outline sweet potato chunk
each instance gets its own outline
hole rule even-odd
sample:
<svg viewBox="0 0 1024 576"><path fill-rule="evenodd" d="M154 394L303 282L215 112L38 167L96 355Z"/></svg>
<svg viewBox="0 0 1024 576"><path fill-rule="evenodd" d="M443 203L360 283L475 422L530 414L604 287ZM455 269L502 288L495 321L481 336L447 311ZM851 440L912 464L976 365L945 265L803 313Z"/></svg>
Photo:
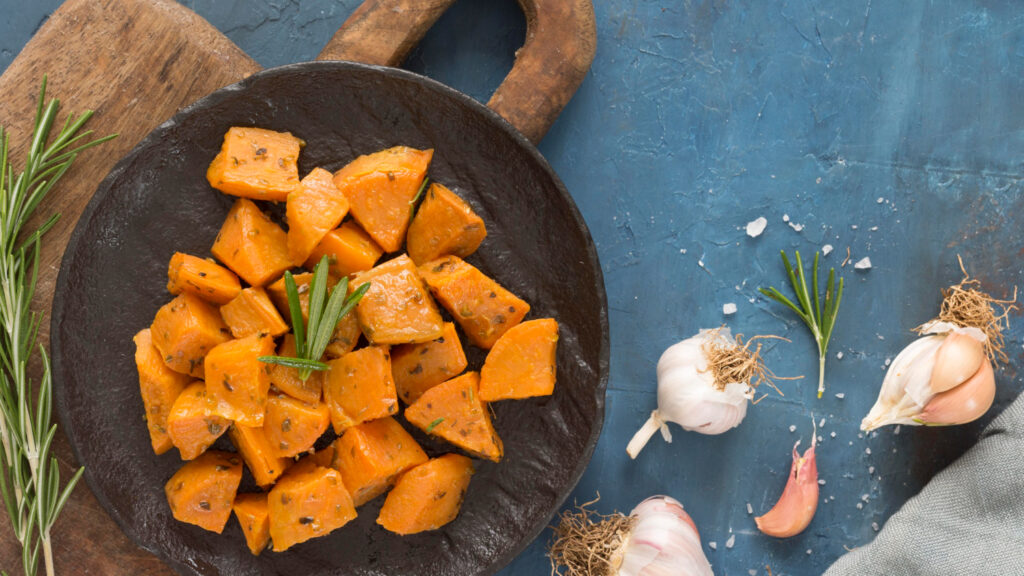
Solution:
<svg viewBox="0 0 1024 576"><path fill-rule="evenodd" d="M325 355L330 358L337 358L353 350L356 346L362 334L362 332L355 311L352 311L340 319L325 350Z"/></svg>
<svg viewBox="0 0 1024 576"><path fill-rule="evenodd" d="M468 372L460 376L427 390L418 400L406 409L405 417L408 422L429 434L435 435L476 456L497 462L501 460L503 453L503 445L493 427L486 403L479 396L479 375L475 372Z"/></svg>
<svg viewBox="0 0 1024 576"><path fill-rule="evenodd" d="M356 307L357 316L364 333L370 341L376 344L398 344L426 342L440 337L443 331L443 322L439 312L426 290L413 262L407 256L402 255L365 272L355 275L349 286L353 290L369 281L371 285Z"/></svg>
<svg viewBox="0 0 1024 576"><path fill-rule="evenodd" d="M524 322L510 329L501 336L487 355L480 377L480 398L487 402L508 399L518 399L552 394L556 377L556 347L558 339L558 323L553 319L547 318Z"/></svg>
<svg viewBox="0 0 1024 576"><path fill-rule="evenodd" d="M241 291L236 297L220 308L220 313L235 339L257 334L267 334L273 337L279 336L288 332L289 328L264 289L260 287L252 287Z"/></svg>
<svg viewBox="0 0 1024 576"><path fill-rule="evenodd" d="M192 460L207 450L230 426L230 421L214 413L212 403L206 392L205 382L197 381L188 386L177 398L167 419L167 430L172 442L178 449L183 460Z"/></svg>
<svg viewBox="0 0 1024 576"><path fill-rule="evenodd" d="M268 495L270 531L274 552L281 552L298 543L327 534L343 526L356 517L356 512L351 498L338 471L331 468L303 466L281 478Z"/></svg>
<svg viewBox="0 0 1024 576"><path fill-rule="evenodd" d="M349 353L329 362L330 369L326 374L324 384L324 399L330 410L330 418L336 433L340 434L346 429L363 422L396 414L398 407L395 386L392 375L390 357L386 347L370 346Z"/></svg>
<svg viewBox="0 0 1024 576"><path fill-rule="evenodd" d="M398 395L407 405L417 400L426 390L458 375L467 367L467 360L453 322L446 322L442 336L434 340L419 344L410 344L398 346L392 349L391 358L392 371Z"/></svg>
<svg viewBox="0 0 1024 576"><path fill-rule="evenodd" d="M171 448L172 442L167 430L167 420L175 401L191 380L188 375L173 371L166 365L160 352L153 346L150 329L144 329L135 335L134 340L136 345L135 360L138 369L140 388L145 410L145 416L153 449L156 454L163 454Z"/></svg>
<svg viewBox="0 0 1024 576"><path fill-rule="evenodd" d="M274 483L291 464L291 460L275 457L269 441L262 427L247 427L236 423L229 429L229 437L241 455L258 485L264 488Z"/></svg>
<svg viewBox="0 0 1024 576"><path fill-rule="evenodd" d="M308 404L285 395L279 395L268 398L264 423L264 431L275 455L282 457L293 457L312 448L317 439L323 434L330 422L330 414L326 405L322 403Z"/></svg>
<svg viewBox="0 0 1024 576"><path fill-rule="evenodd" d="M427 461L427 455L408 432L393 418L386 417L349 428L334 444L335 452L334 465L340 472L356 506L360 506L383 493L400 474L417 465Z"/></svg>
<svg viewBox="0 0 1024 576"><path fill-rule="evenodd" d="M460 325L472 344L489 350L503 333L520 322L529 311L530 306L473 266L454 256L448 256L427 263L419 268L420 273L430 288L432 294Z"/></svg>
<svg viewBox="0 0 1024 576"><path fill-rule="evenodd" d="M173 516L180 521L196 525L213 532L221 533L229 518L242 474L242 465L236 454L220 451L209 451L187 463L175 473L165 485L165 491Z"/></svg>
<svg viewBox="0 0 1024 576"><path fill-rule="evenodd" d="M299 185L297 163L302 141L291 134L250 127L231 127L225 135L221 150L216 156L207 170L207 179L211 186L228 194L261 200L284 201Z"/></svg>
<svg viewBox="0 0 1024 576"><path fill-rule="evenodd" d="M219 345L209 352L205 360L205 370L207 377L207 392L214 403L216 413L229 419L247 426L262 426L270 382L269 377L271 365L260 362L258 357L274 354L274 340L268 336L253 335L245 338L230 341Z"/></svg>
<svg viewBox="0 0 1024 576"><path fill-rule="evenodd" d="M355 221L350 221L343 224L338 228L327 233L313 250L305 266L311 270L324 255L328 255L331 274L339 278L371 269L383 254L383 250Z"/></svg>
<svg viewBox="0 0 1024 576"><path fill-rule="evenodd" d="M315 371L304 381L299 379L299 369L275 364L271 366L270 381L273 386L292 397L309 404L319 404L321 397L323 373ZM295 357L295 342L294 335L290 333L284 337L278 351L278 356Z"/></svg>
<svg viewBox="0 0 1024 576"><path fill-rule="evenodd" d="M287 234L251 201L246 199L238 199L229 212L211 249L214 256L248 283L254 286L263 286L279 277L291 267L287 246Z"/></svg>
<svg viewBox="0 0 1024 576"><path fill-rule="evenodd" d="M411 469L402 476L388 495L376 522L389 531L402 535L407 535L440 528L455 519L459 511L473 471L472 461L464 456L453 454L446 454Z"/></svg>
<svg viewBox="0 0 1024 576"><path fill-rule="evenodd" d="M355 219L386 252L395 252L401 248L409 224L411 204L424 180L433 153L432 149L424 151L400 146L358 157L334 175L334 183L349 200L351 212Z"/></svg>
<svg viewBox="0 0 1024 576"><path fill-rule="evenodd" d="M167 288L170 293L177 294L184 292L189 292L203 299L216 304L224 304L238 295L241 290L241 286L237 276L229 270L211 261L178 252L171 257L168 269L168 281Z"/></svg>
<svg viewBox="0 0 1024 576"><path fill-rule="evenodd" d="M464 258L475 252L487 234L484 222L465 201L444 186L432 182L409 227L406 244L409 256L416 264L420 265L445 255L453 255Z"/></svg>
<svg viewBox="0 0 1024 576"><path fill-rule="evenodd" d="M159 351L166 365L174 371L200 378L204 378L204 360L209 351L218 345L231 339L230 333L215 307L191 293L183 293L161 308L157 313L151 327L152 343Z"/></svg>
<svg viewBox="0 0 1024 576"><path fill-rule="evenodd" d="M299 267L308 259L312 251L327 233L339 225L349 210L348 199L334 186L332 173L316 167L302 180L299 187L288 196L286 212L288 225L288 249L292 264Z"/></svg>
<svg viewBox="0 0 1024 576"><path fill-rule="evenodd" d="M233 510L239 522L246 540L247 545L253 555L259 555L268 545L270 540L269 525L268 498L267 494L238 494L235 500Z"/></svg>

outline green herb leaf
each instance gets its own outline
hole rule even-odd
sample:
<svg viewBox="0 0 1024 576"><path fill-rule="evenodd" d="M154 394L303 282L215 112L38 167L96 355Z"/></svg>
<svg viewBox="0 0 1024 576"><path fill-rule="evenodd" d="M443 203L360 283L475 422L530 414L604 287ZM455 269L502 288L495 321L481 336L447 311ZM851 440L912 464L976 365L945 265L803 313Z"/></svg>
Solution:
<svg viewBox="0 0 1024 576"><path fill-rule="evenodd" d="M318 331L327 294L327 284L329 272L328 258L325 254L315 266L309 292L308 311L307 346L311 346ZM319 359L318 355L314 356L311 350L307 349L306 357L310 358Z"/></svg>
<svg viewBox="0 0 1024 576"><path fill-rule="evenodd" d="M421 198L428 186L430 179L426 176L417 192L409 203L410 219L414 218L417 208L417 204Z"/></svg>
<svg viewBox="0 0 1024 576"><path fill-rule="evenodd" d="M278 356L261 356L257 359L261 362L268 364L275 364L287 367L301 369L306 369L314 371L326 371L330 367L325 363L318 361L301 358Z"/></svg>
<svg viewBox="0 0 1024 576"><path fill-rule="evenodd" d="M287 270L284 275L286 290L289 306L289 312L294 334L296 353L297 357L305 357L306 348L305 343L305 329L303 325L303 320L302 311L296 284L293 275Z"/></svg>
<svg viewBox="0 0 1024 576"><path fill-rule="evenodd" d="M427 428L426 431L428 434L432 432L435 427L442 423L445 419L444 417L440 417L431 422Z"/></svg>

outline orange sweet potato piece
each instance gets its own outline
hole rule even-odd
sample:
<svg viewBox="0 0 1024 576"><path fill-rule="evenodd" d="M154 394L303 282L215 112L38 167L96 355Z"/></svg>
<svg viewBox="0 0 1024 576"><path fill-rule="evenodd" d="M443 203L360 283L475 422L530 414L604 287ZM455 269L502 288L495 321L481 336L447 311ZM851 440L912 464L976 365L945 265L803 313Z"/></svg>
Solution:
<svg viewBox="0 0 1024 576"><path fill-rule="evenodd" d="M214 411L224 417L247 426L262 426L270 382L269 377L271 366L258 361L259 356L273 355L274 347L273 339L265 335L252 335L241 339L232 340L219 345L209 352L205 360L205 370L207 378L207 392L214 403Z"/></svg>
<svg viewBox="0 0 1024 576"><path fill-rule="evenodd" d="M238 494L235 500L233 510L239 522L246 540L247 545L253 555L259 555L268 545L270 541L268 501L268 496L264 493L257 494Z"/></svg>
<svg viewBox="0 0 1024 576"><path fill-rule="evenodd" d="M271 384L283 392L296 399L309 404L319 404L321 397L323 373L315 371L304 381L300 379L298 369L275 364L271 366L270 379ZM278 351L278 356L295 357L295 342L294 335L290 333L284 337Z"/></svg>
<svg viewBox="0 0 1024 576"><path fill-rule="evenodd" d="M211 249L213 255L248 283L254 286L263 286L279 277L291 267L287 246L287 234L251 201L246 199L239 199L232 206L221 228Z"/></svg>
<svg viewBox="0 0 1024 576"><path fill-rule="evenodd" d="M464 258L475 252L487 234L484 222L465 201L444 186L432 182L409 227L406 243L406 247L410 257L416 264L420 265L444 255L454 255Z"/></svg>
<svg viewBox="0 0 1024 576"><path fill-rule="evenodd" d="M356 346L362 334L356 312L352 311L340 319L325 350L325 355L330 358L337 358L353 350Z"/></svg>
<svg viewBox="0 0 1024 576"><path fill-rule="evenodd" d="M178 294L182 292L189 292L215 304L225 304L239 294L241 287L238 277L229 270L211 261L182 253L176 252L171 258L168 269L168 279L167 290L173 294Z"/></svg>
<svg viewBox="0 0 1024 576"><path fill-rule="evenodd" d="M324 535L343 526L356 517L356 512L351 498L337 470L315 466L302 466L295 469L280 479L268 495L270 525L269 529L275 552L281 552L296 544Z"/></svg>
<svg viewBox="0 0 1024 576"><path fill-rule="evenodd" d="M426 390L458 375L467 367L467 360L453 322L446 322L442 336L437 339L419 344L410 344L398 346L392 349L391 358L392 371L398 395L407 405L417 400Z"/></svg>
<svg viewBox="0 0 1024 576"><path fill-rule="evenodd" d="M159 351L166 365L175 371L200 378L204 377L204 359L208 352L218 345L230 339L230 332L223 322L217 309L205 301L190 293L183 293L161 308L157 313L151 327L152 343Z"/></svg>
<svg viewBox="0 0 1024 576"><path fill-rule="evenodd" d="M311 270L324 255L328 255L331 274L339 278L371 269L383 254L383 250L355 221L347 221L338 228L329 232L324 236L313 250L305 266Z"/></svg>
<svg viewBox="0 0 1024 576"><path fill-rule="evenodd" d="M553 319L547 318L524 322L510 329L501 336L487 355L480 377L480 398L487 402L508 399L518 399L552 394L556 378L556 349L558 338L558 323Z"/></svg>
<svg viewBox="0 0 1024 576"><path fill-rule="evenodd" d="M258 485L265 488L275 482L291 464L291 460L275 457L269 441L262 427L247 427L236 423L229 429L229 437L241 455Z"/></svg>
<svg viewBox="0 0 1024 576"><path fill-rule="evenodd" d="M293 457L312 448L317 439L324 433L330 422L330 412L324 403L308 404L285 395L279 395L268 398L263 428L269 443L275 454L280 457Z"/></svg>
<svg viewBox="0 0 1024 576"><path fill-rule="evenodd" d="M429 434L435 435L476 456L497 462L501 460L503 453L503 445L493 427L486 403L479 396L479 375L475 372L468 372L460 376L427 390L418 400L406 409L405 417L408 422Z"/></svg>
<svg viewBox="0 0 1024 576"><path fill-rule="evenodd" d="M206 392L205 382L197 381L188 386L177 398L167 419L167 430L172 442L178 449L183 460L192 460L207 450L230 426L231 422L213 412L214 407Z"/></svg>
<svg viewBox="0 0 1024 576"><path fill-rule="evenodd" d="M503 333L520 322L529 311L530 306L476 268L455 256L447 256L424 264L419 270L434 296L459 324L473 345L489 350Z"/></svg>
<svg viewBox="0 0 1024 576"><path fill-rule="evenodd" d="M264 289L260 287L245 288L234 299L220 307L220 313L235 339L255 334L268 334L274 338L288 332L289 328Z"/></svg>
<svg viewBox="0 0 1024 576"><path fill-rule="evenodd" d="M349 200L351 212L355 219L386 252L395 252L401 248L409 224L411 204L424 179L433 154L433 149L423 151L399 146L359 157L334 174L334 183Z"/></svg>
<svg viewBox="0 0 1024 576"><path fill-rule="evenodd" d="M324 382L324 400L330 411L330 418L336 433L341 434L345 429L363 422L392 415L397 413L398 405L395 386L392 375L390 356L386 347L370 346L349 353L329 362L330 369L326 374Z"/></svg>
<svg viewBox="0 0 1024 576"><path fill-rule="evenodd" d="M228 194L261 200L282 201L299 185L297 162L302 141L290 134L249 127L231 127L225 135L221 150L207 169L207 179L211 186Z"/></svg>
<svg viewBox="0 0 1024 576"><path fill-rule="evenodd" d="M229 518L242 474L242 465L236 454L220 451L207 451L196 459L187 463L175 473L165 485L165 491L173 516L180 521L196 525L213 532L221 533Z"/></svg>
<svg viewBox="0 0 1024 576"><path fill-rule="evenodd" d="M187 386L191 379L188 375L176 372L167 367L160 352L152 344L150 329L144 329L135 335L134 340L136 346L135 359L139 376L140 389L145 409L145 416L153 449L156 454L163 454L171 448L172 444L167 427L167 420L175 400Z"/></svg>
<svg viewBox="0 0 1024 576"><path fill-rule="evenodd" d="M453 454L446 454L409 470L401 477L388 495L376 522L389 531L402 535L407 535L440 528L454 520L458 514L473 471L472 461L464 456Z"/></svg>
<svg viewBox="0 0 1024 576"><path fill-rule="evenodd" d="M364 334L374 344L398 344L426 342L440 337L443 331L443 321L438 310L426 290L413 262L404 254L367 271L357 274L349 285L353 291L368 281L371 285L356 307L356 313Z"/></svg>
<svg viewBox="0 0 1024 576"><path fill-rule="evenodd" d="M403 472L428 460L427 455L408 432L393 418L386 417L349 428L334 444L335 456L333 464L340 472L356 506L360 506L383 493Z"/></svg>
<svg viewBox="0 0 1024 576"><path fill-rule="evenodd" d="M339 225L348 212L349 206L347 198L334 186L332 173L320 168L315 168L302 180L298 189L288 196L286 212L288 225L288 249L292 263L296 266L302 265L326 234Z"/></svg>

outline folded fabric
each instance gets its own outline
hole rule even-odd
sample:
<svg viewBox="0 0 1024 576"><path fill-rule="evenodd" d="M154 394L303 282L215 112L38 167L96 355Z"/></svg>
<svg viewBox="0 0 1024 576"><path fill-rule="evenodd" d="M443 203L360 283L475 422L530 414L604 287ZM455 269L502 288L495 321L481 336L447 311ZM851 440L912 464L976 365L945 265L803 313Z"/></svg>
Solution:
<svg viewBox="0 0 1024 576"><path fill-rule="evenodd" d="M985 429L980 441L960 458L933 478L919 494L907 502L886 524L874 541L841 557L825 572L825 576L906 576L963 575L1024 576L1024 394Z"/></svg>

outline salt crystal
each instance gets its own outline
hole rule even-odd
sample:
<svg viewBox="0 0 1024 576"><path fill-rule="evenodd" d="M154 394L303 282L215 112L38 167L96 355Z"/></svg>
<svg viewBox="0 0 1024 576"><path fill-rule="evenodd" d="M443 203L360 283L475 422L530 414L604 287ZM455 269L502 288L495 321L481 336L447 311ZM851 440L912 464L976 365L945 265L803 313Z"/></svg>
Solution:
<svg viewBox="0 0 1024 576"><path fill-rule="evenodd" d="M737 307L735 303L730 303L723 304L722 310L724 315L731 315L737 312Z"/></svg>
<svg viewBox="0 0 1024 576"><path fill-rule="evenodd" d="M766 227L767 223L767 219L762 216L746 224L746 234L751 237L756 237L762 234Z"/></svg>
<svg viewBox="0 0 1024 576"><path fill-rule="evenodd" d="M874 531L877 532L881 529L880 528L877 522L872 522L871 526Z"/></svg>
<svg viewBox="0 0 1024 576"><path fill-rule="evenodd" d="M708 541L708 546L713 550L717 550L717 542L713 541L709 542Z"/></svg>
<svg viewBox="0 0 1024 576"><path fill-rule="evenodd" d="M856 225L851 225L851 229L856 230L858 229L858 226Z"/></svg>
<svg viewBox="0 0 1024 576"><path fill-rule="evenodd" d="M895 435L899 435L901 431L901 425L897 425L894 430L893 433Z"/></svg>
<svg viewBox="0 0 1024 576"><path fill-rule="evenodd" d="M842 359L844 355L842 351L838 351L840 352L837 352L836 357L839 361L840 360Z"/></svg>
<svg viewBox="0 0 1024 576"><path fill-rule="evenodd" d="M864 494L861 496L861 500L864 502L868 502L869 500L869 496L868 494Z"/></svg>
<svg viewBox="0 0 1024 576"><path fill-rule="evenodd" d="M783 221L785 222L789 222L790 220L790 218L788 214L784 214L783 217Z"/></svg>
<svg viewBox="0 0 1024 576"><path fill-rule="evenodd" d="M752 505L748 502L746 505L748 515L752 515L753 514L753 510Z"/></svg>
<svg viewBox="0 0 1024 576"><path fill-rule="evenodd" d="M884 199L883 197L879 197L876 202L879 204L880 204L884 203Z"/></svg>
<svg viewBox="0 0 1024 576"><path fill-rule="evenodd" d="M835 396L836 398L841 400L845 398L845 394L843 393L839 393L835 394Z"/></svg>
<svg viewBox="0 0 1024 576"><path fill-rule="evenodd" d="M831 438L835 438L836 436L836 431L835 433L834 431L830 433Z"/></svg>
<svg viewBox="0 0 1024 576"><path fill-rule="evenodd" d="M757 576L758 572L756 569L749 569L748 571L748 575L751 576Z"/></svg>
<svg viewBox="0 0 1024 576"><path fill-rule="evenodd" d="M871 231L876 231L878 230L878 226L873 226L868 230Z"/></svg>
<svg viewBox="0 0 1024 576"><path fill-rule="evenodd" d="M870 466L868 469L869 474L874 474L875 470L875 468L874 466Z"/></svg>
<svg viewBox="0 0 1024 576"><path fill-rule="evenodd" d="M735 544L736 537L733 533L728 539L725 544L726 549L732 549Z"/></svg>
<svg viewBox="0 0 1024 576"><path fill-rule="evenodd" d="M826 256L833 251L833 247L831 244L827 244L822 247L822 256Z"/></svg>
<svg viewBox="0 0 1024 576"><path fill-rule="evenodd" d="M863 509L863 503L858 502L856 506L858 510L859 509Z"/></svg>
<svg viewBox="0 0 1024 576"><path fill-rule="evenodd" d="M812 549L807 549L806 552L807 555L811 555L813 553Z"/></svg>
<svg viewBox="0 0 1024 576"><path fill-rule="evenodd" d="M698 260L698 265L703 268L705 266L703 258L702 258Z"/></svg>
<svg viewBox="0 0 1024 576"><path fill-rule="evenodd" d="M825 426L826 422L827 421L823 418L822 418L819 423L818 426L819 428L823 428Z"/></svg>
<svg viewBox="0 0 1024 576"><path fill-rule="evenodd" d="M790 432L795 432L796 430L796 426L791 424L789 428Z"/></svg>
<svg viewBox="0 0 1024 576"><path fill-rule="evenodd" d="M824 485L826 484L826 480L822 479L819 479L818 482L819 485Z"/></svg>
<svg viewBox="0 0 1024 576"><path fill-rule="evenodd" d="M871 449L869 448L865 448L865 453L868 455L872 454L871 453Z"/></svg>
<svg viewBox="0 0 1024 576"><path fill-rule="evenodd" d="M789 225L793 230L797 232L801 232L804 228L804 225L791 222L790 221Z"/></svg>
<svg viewBox="0 0 1024 576"><path fill-rule="evenodd" d="M872 265L871 261L869 257L865 257L860 260L854 264L854 268L860 270L864 270L871 269Z"/></svg>
<svg viewBox="0 0 1024 576"><path fill-rule="evenodd" d="M682 248L679 250L680 254L686 254L687 252L688 251L684 248Z"/></svg>
<svg viewBox="0 0 1024 576"><path fill-rule="evenodd" d="M888 356L885 361L885 366L887 367L891 364L892 360L892 358L888 358Z"/></svg>

